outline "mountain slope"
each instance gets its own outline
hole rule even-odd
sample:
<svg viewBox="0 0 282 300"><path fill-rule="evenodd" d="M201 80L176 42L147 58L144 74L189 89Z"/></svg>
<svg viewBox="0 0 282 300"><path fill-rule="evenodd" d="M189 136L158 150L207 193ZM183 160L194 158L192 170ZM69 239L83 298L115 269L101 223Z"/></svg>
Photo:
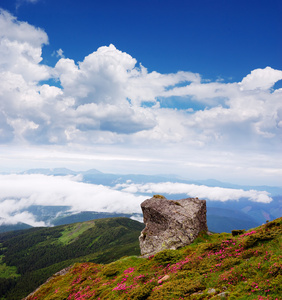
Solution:
<svg viewBox="0 0 282 300"><path fill-rule="evenodd" d="M50 276L61 269L79 261L87 261L103 263L107 263L117 259L125 255L138 255L140 252L138 238L144 225L136 221L125 218L111 218L109 219L102 219L85 222L47 228L34 228L22 231L18 231L0 234L0 267L11 268L15 268L16 271L10 276L0 276L0 299L20 299L46 280Z"/></svg>
<svg viewBox="0 0 282 300"><path fill-rule="evenodd" d="M102 265L90 263L76 264L63 272L63 275L57 274L32 294L28 296L25 300L78 299L133 299L138 300L171 299L250 299L267 300L281 299L282 261L281 252L282 234L282 218L281 218L246 232L234 232L233 235L227 233L208 235L204 233L190 245L178 250L165 250L147 259L133 256L122 259L107 265Z"/></svg>

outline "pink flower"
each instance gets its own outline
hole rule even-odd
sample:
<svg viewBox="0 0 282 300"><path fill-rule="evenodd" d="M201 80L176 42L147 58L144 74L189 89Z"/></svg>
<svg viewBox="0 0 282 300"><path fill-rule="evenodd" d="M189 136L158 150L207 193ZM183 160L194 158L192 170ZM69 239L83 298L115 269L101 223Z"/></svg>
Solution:
<svg viewBox="0 0 282 300"><path fill-rule="evenodd" d="M123 274L128 274L134 272L134 268L132 267L130 268L129 268L123 272L125 273Z"/></svg>

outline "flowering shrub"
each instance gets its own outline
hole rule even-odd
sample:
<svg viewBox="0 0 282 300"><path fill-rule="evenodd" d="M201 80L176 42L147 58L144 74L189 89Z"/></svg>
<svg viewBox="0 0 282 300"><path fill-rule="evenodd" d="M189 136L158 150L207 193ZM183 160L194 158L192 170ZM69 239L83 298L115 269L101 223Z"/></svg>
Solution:
<svg viewBox="0 0 282 300"><path fill-rule="evenodd" d="M123 274L129 274L133 272L134 272L134 268L132 267L130 268L129 268L123 272L125 273Z"/></svg>
<svg viewBox="0 0 282 300"><path fill-rule="evenodd" d="M244 276L244 275L237 271L233 268L229 269L231 270L226 271L219 276L219 280L223 283L225 284L232 285L237 284L238 282L247 279Z"/></svg>
<svg viewBox="0 0 282 300"><path fill-rule="evenodd" d="M248 236L249 236L256 233L256 231L254 230L249 232L248 232L241 235L241 237Z"/></svg>

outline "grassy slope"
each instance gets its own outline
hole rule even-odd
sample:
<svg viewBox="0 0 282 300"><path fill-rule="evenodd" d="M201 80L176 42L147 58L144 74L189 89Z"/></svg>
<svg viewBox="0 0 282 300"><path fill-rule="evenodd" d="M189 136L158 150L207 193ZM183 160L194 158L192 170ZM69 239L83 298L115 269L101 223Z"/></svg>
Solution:
<svg viewBox="0 0 282 300"><path fill-rule="evenodd" d="M39 285L46 281L48 277L62 269L77 262L83 262L87 261L101 263L107 263L116 260L125 255L138 255L140 252L138 238L144 225L138 222L125 218L114 218L110 219L103 219L48 228L35 228L18 232L13 232L0 234L0 271L2 275L0 277L0 299L20 299L32 291Z"/></svg>
<svg viewBox="0 0 282 300"><path fill-rule="evenodd" d="M266 224L236 236L225 233L209 235L203 234L192 244L179 250L165 250L150 258L146 259L134 256L128 257L106 265L90 263L75 264L69 272L64 275L53 277L50 281L39 288L33 295L29 296L26 300L76 299L80 300L91 299L134 299L138 300L169 299L220 299L224 298L233 299L250 299L267 300L281 299L282 289L281 285L282 279L282 255L281 251L282 237L282 217Z"/></svg>
<svg viewBox="0 0 282 300"><path fill-rule="evenodd" d="M0 278L12 278L20 276L17 274L17 270L15 266L7 266L6 264L2 262L3 258L3 256L0 256Z"/></svg>

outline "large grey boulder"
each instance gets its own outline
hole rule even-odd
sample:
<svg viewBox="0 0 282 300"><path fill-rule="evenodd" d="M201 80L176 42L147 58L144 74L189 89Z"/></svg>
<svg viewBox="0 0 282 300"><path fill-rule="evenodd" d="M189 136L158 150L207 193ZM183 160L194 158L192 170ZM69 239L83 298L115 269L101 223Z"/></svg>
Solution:
<svg viewBox="0 0 282 300"><path fill-rule="evenodd" d="M141 205L143 213L144 222L146 226L139 238L141 253L142 256L147 257L165 249L176 249L188 245L193 242L201 231L207 231L206 210L206 201L195 198L190 198L178 200L177 201L169 200L162 196L157 195L152 198L145 200Z"/></svg>

